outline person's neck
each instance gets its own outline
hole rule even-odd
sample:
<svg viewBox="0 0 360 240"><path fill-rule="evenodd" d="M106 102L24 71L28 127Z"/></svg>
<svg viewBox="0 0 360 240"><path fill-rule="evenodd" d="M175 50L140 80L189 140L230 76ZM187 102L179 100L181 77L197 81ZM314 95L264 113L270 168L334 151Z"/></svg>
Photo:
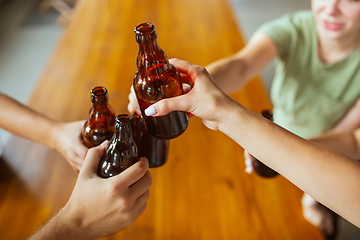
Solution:
<svg viewBox="0 0 360 240"><path fill-rule="evenodd" d="M356 37L350 39L350 38L338 40L333 40L323 39L319 36L318 47L318 55L321 60L325 63L335 63L340 61L344 59L350 55L355 48L359 45L360 41L360 37L356 35Z"/></svg>

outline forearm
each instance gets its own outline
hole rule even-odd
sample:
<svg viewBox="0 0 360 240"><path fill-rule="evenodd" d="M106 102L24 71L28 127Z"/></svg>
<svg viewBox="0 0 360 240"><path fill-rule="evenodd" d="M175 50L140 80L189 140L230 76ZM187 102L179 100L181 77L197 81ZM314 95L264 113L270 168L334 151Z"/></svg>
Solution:
<svg viewBox="0 0 360 240"><path fill-rule="evenodd" d="M239 105L231 108L233 109L224 122L220 124L219 129L245 148L248 152L281 174L292 182L297 186L322 203L340 214L356 225L360 227L360 221L358 217L360 213L360 207L357 200L360 199L360 192L358 191L360 179L360 167L359 163L338 153L322 147L319 145L301 138L289 132L275 124L260 117Z"/></svg>
<svg viewBox="0 0 360 240"><path fill-rule="evenodd" d="M335 133L332 132L321 135L311 139L311 141L341 153L353 159L359 160L360 158L360 130L356 130L358 131L351 131Z"/></svg>
<svg viewBox="0 0 360 240"><path fill-rule="evenodd" d="M2 111L0 111L0 127L16 135L20 136L47 146L51 148L55 148L54 138L53 135L55 135L54 131L58 123L36 112L16 101L7 96L0 93L0 102L2 107Z"/></svg>
<svg viewBox="0 0 360 240"><path fill-rule="evenodd" d="M360 127L360 100L358 99L355 103L340 121L336 124L334 128L330 130L330 132L337 133L337 132L352 131Z"/></svg>
<svg viewBox="0 0 360 240"><path fill-rule="evenodd" d="M216 83L225 93L230 94L235 92L242 88L248 81L250 79L246 75L246 65L245 61L235 55L229 57L221 59L208 65L206 68Z"/></svg>
<svg viewBox="0 0 360 240"><path fill-rule="evenodd" d="M65 208L64 208L43 226L32 235L28 240L43 240L47 239L56 240L60 240L64 239L71 240L80 240L84 239L89 240L97 238L90 236L89 232L84 230L80 224L80 220L79 222L74 221L73 216L67 212Z"/></svg>
<svg viewBox="0 0 360 240"><path fill-rule="evenodd" d="M219 60L207 66L206 68L216 83L225 93L229 94L237 91L247 84L246 83L261 72L264 67L273 59L277 56L277 49L275 44L270 37L260 32L256 32L251 38L245 47L235 55Z"/></svg>

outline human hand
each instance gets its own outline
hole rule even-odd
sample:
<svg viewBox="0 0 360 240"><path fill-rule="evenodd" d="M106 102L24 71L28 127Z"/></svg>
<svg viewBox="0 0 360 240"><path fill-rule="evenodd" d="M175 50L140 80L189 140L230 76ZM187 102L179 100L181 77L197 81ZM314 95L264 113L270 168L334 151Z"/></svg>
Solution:
<svg viewBox="0 0 360 240"><path fill-rule="evenodd" d="M129 95L128 96L129 102L127 108L130 114L134 114L135 112L140 115L141 115L141 111L139 107L137 99L133 86L131 86ZM192 84L187 78L183 78L182 80L183 86L183 93L186 93L191 90Z"/></svg>
<svg viewBox="0 0 360 240"><path fill-rule="evenodd" d="M142 158L120 174L110 178L105 179L98 177L98 166L101 158L105 151L106 141L101 145L90 149L87 154L84 164L79 174L76 185L68 202L60 213L68 219L75 229L76 234L82 235L80 239L91 239L109 235L118 232L136 220L146 208L146 203L149 196L149 190L152 180L150 172L148 170L149 165L146 158Z"/></svg>
<svg viewBox="0 0 360 240"><path fill-rule="evenodd" d="M141 115L141 113L136 96L133 86L131 86L129 95L128 96L129 102L127 107L130 114L134 114L135 112L140 115Z"/></svg>
<svg viewBox="0 0 360 240"><path fill-rule="evenodd" d="M83 144L81 136L81 132L84 124L84 120L74 122L66 123L62 123L60 122L56 123L55 133L53 134L55 142L55 149L62 154L69 163L75 170L80 171L84 161L88 148Z"/></svg>
<svg viewBox="0 0 360 240"><path fill-rule="evenodd" d="M152 105L145 110L145 114L149 116L161 116L173 111L178 110L188 112L202 119L204 124L209 128L213 130L219 130L219 125L224 119L228 117L229 110L236 102L234 101L227 95L219 89L204 67L197 66L185 61L177 59L171 59L170 62L181 72L182 82L192 81L191 82L193 86L189 92L177 97L164 99Z"/></svg>

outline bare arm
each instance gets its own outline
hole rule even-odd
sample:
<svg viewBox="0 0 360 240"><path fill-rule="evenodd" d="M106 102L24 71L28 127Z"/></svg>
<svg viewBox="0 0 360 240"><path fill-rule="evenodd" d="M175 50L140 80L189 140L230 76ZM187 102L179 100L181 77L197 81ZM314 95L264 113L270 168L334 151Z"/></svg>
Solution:
<svg viewBox="0 0 360 240"><path fill-rule="evenodd" d="M82 121L67 123L58 122L36 112L13 99L1 93L0 94L0 104L2 108L0 112L0 127L14 134L39 143L56 150L63 154L73 168L80 170L81 167L88 149L82 144L80 136L81 131L84 121Z"/></svg>
<svg viewBox="0 0 360 240"><path fill-rule="evenodd" d="M358 160L360 159L360 100L357 100L353 106L334 128L327 133L321 135L314 138L310 140L322 145L346 155L351 158Z"/></svg>
<svg viewBox="0 0 360 240"><path fill-rule="evenodd" d="M220 130L229 136L246 149L254 156L283 175L297 186L320 202L332 209L352 222L356 225L360 227L360 221L359 217L360 211L359 197L360 165L359 163L338 153L322 147L299 137L289 132L275 124L269 121L265 121L256 115L240 106L238 106L236 111L231 112L232 116L228 121L224 121L220 126Z"/></svg>
<svg viewBox="0 0 360 240"><path fill-rule="evenodd" d="M360 128L357 129L353 131L335 132L333 132L325 133L325 134L312 138L311 141L319 144L341 153L353 159L359 160L360 158Z"/></svg>
<svg viewBox="0 0 360 240"><path fill-rule="evenodd" d="M358 99L352 107L346 114L336 125L331 131L331 132L335 132L350 131L360 127L360 99Z"/></svg>
<svg viewBox="0 0 360 240"><path fill-rule="evenodd" d="M210 77L204 68L179 60L173 60L172 63L184 74L194 81L194 87L186 94L177 97L162 100L152 105L144 112L148 115L160 116L172 111L177 110L190 112L194 115L200 117L208 128L221 131L230 137L255 157L282 175L304 191L357 226L360 227L360 205L358 201L360 197L360 163L346 156L299 137L292 133L246 109L219 89Z"/></svg>
<svg viewBox="0 0 360 240"><path fill-rule="evenodd" d="M247 45L235 55L221 59L208 65L206 68L219 87L225 92L229 94L241 89L248 81L256 75L273 59L277 56L277 49L275 44L270 37L265 34L260 32L256 32L249 41Z"/></svg>

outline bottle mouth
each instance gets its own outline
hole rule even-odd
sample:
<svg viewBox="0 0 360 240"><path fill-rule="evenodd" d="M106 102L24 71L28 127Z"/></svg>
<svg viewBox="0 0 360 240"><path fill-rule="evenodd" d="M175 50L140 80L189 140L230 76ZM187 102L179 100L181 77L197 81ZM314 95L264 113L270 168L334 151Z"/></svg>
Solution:
<svg viewBox="0 0 360 240"><path fill-rule="evenodd" d="M94 87L91 91L91 95L95 97L99 97L104 96L107 94L107 89L105 87L97 86L99 87Z"/></svg>
<svg viewBox="0 0 360 240"><path fill-rule="evenodd" d="M136 36L136 41L140 44L145 44L154 41L157 37L157 35L154 29L154 25L150 23L142 23L135 27L134 31Z"/></svg>
<svg viewBox="0 0 360 240"><path fill-rule="evenodd" d="M91 91L91 100L92 102L96 102L102 100L107 101L108 99L107 94L107 90L106 88L101 86L96 86L98 87L94 87Z"/></svg>
<svg viewBox="0 0 360 240"><path fill-rule="evenodd" d="M151 34L154 30L154 25L150 23L142 23L135 27L134 32L138 35L147 34Z"/></svg>
<svg viewBox="0 0 360 240"><path fill-rule="evenodd" d="M116 122L120 124L125 124L134 122L133 121L133 117L127 114L119 114L116 118Z"/></svg>

